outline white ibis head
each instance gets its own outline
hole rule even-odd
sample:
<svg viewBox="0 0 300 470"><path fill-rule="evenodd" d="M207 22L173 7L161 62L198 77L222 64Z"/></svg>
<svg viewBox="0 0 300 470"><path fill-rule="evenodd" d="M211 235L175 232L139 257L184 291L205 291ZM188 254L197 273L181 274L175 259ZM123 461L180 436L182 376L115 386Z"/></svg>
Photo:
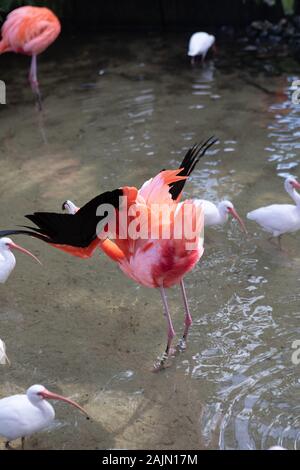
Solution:
<svg viewBox="0 0 300 470"><path fill-rule="evenodd" d="M300 189L300 184L296 179L292 177L287 177L289 178L286 178L284 185L287 192L289 193L293 191L295 189Z"/></svg>
<svg viewBox="0 0 300 470"><path fill-rule="evenodd" d="M42 385L34 385L29 388L28 389L26 393L28 399L32 404L36 405L43 400L48 399L58 400L63 401L77 408L85 414L88 415L88 413L78 404L74 401L63 396L49 391Z"/></svg>
<svg viewBox="0 0 300 470"><path fill-rule="evenodd" d="M13 242L10 238L6 237L4 237L0 239L0 253L1 251L3 252L8 251L17 250L21 252L26 254L34 259L40 264L42 264L41 263L38 258L29 251Z"/></svg>
<svg viewBox="0 0 300 470"><path fill-rule="evenodd" d="M233 218L237 220L240 225L242 230L246 233L247 233L246 226L234 207L234 206L231 201L225 200L221 202L220 202L218 206L219 211L224 218L228 218L229 213Z"/></svg>
<svg viewBox="0 0 300 470"><path fill-rule="evenodd" d="M62 205L62 210L63 210L67 211L67 213L73 215L78 211L78 207L71 201L70 200L66 200Z"/></svg>

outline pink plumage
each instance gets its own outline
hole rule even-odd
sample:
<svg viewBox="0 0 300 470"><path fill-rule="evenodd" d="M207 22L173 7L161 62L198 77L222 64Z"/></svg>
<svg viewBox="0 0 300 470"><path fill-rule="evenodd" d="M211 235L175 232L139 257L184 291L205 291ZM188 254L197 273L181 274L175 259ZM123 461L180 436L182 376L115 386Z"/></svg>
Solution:
<svg viewBox="0 0 300 470"><path fill-rule="evenodd" d="M13 10L8 16L1 29L2 39L0 43L0 53L9 52L21 53L27 55L32 56L32 60L29 77L32 89L37 96L40 107L41 107L41 101L37 77L37 73L36 56L43 52L49 45L53 43L60 33L61 27L59 20L53 12L47 8L41 7L24 6Z"/></svg>
<svg viewBox="0 0 300 470"><path fill-rule="evenodd" d="M203 254L204 232L204 212L200 201L187 200L183 202L179 202L184 184L199 160L216 140L211 138L199 146L195 146L188 151L180 167L175 170L163 170L153 178L145 182L140 189L123 187L123 194L127 194L127 209L120 207L120 215L114 236L113 241L108 238L101 243L100 248L113 260L117 263L124 274L137 283L147 287L160 289L168 328L168 338L166 350L156 365L156 370L162 368L171 350L172 341L175 334L168 306L165 289L180 284L185 312L185 326L182 338L179 342L178 348L184 348L192 318L189 309L183 279L186 274L192 270ZM71 201L66 201L63 206L71 214L76 214L77 208ZM139 227L139 237L129 231L131 223L135 223L135 227ZM162 235L167 232L167 236Z"/></svg>

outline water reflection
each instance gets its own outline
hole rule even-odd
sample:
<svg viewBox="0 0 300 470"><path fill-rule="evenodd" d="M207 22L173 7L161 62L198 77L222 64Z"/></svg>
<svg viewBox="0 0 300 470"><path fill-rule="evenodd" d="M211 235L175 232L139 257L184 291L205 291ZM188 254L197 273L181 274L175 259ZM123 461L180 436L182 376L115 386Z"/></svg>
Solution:
<svg viewBox="0 0 300 470"><path fill-rule="evenodd" d="M196 322L195 337L201 337L201 351L194 355L188 370L193 379L211 384L202 418L201 426L208 446L212 445L216 433L218 437L218 447L222 449L266 449L273 445L278 444L290 449L300 449L300 406L298 398L300 384L298 371L291 361L291 346L293 339L300 337L300 327L295 328L295 320L299 315L299 295L293 291L298 288L297 281L288 287L288 294L279 296L281 282L284 274L280 272L284 267L272 267L272 262L251 257L251 247L241 244L242 259L238 259L228 266L228 248L223 247L211 254L203 267L207 276L210 270L217 267L218 273L212 284L218 286L221 282L220 277L225 276L228 283L240 284L234 295L215 313L203 314ZM292 105L289 86L290 80L279 95L282 99L269 107L272 117L268 136L271 142L266 149L266 157L270 163L275 162L279 176L286 176L299 165L298 149L300 145L297 141L300 124L300 113L299 106ZM195 183L213 199L218 196L218 186L222 183L223 191L230 183L231 175L220 179L220 171L217 164L211 171L204 170L197 175ZM223 151L234 149L236 141L223 141ZM296 266L293 274L297 277L298 271Z"/></svg>
<svg viewBox="0 0 300 470"><path fill-rule="evenodd" d="M276 163L276 168L280 177L284 177L293 176L289 170L295 169L299 164L298 150L300 147L298 140L300 133L300 112L299 105L292 103L292 95L293 91L291 86L296 77L288 77L282 93L278 95L278 101L270 106L270 111L273 115L272 123L268 127L269 131L269 137L273 144L265 149L270 153L268 160Z"/></svg>

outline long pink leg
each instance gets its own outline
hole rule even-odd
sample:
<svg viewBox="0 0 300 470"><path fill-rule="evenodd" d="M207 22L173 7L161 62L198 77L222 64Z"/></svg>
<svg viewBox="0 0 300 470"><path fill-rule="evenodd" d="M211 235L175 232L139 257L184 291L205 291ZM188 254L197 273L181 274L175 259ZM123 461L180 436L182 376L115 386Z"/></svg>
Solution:
<svg viewBox="0 0 300 470"><path fill-rule="evenodd" d="M42 104L38 81L37 76L37 57L36 55L32 55L31 64L30 68L29 79L33 93L35 93L37 100L38 105L40 112L42 109Z"/></svg>
<svg viewBox="0 0 300 470"><path fill-rule="evenodd" d="M182 294L185 311L185 315L184 324L185 325L183 334L182 338L179 342L177 349L182 350L186 349L186 342L190 326L192 325L192 318L189 309L185 288L183 280L180 281L181 292Z"/></svg>
<svg viewBox="0 0 300 470"><path fill-rule="evenodd" d="M165 292L164 287L160 287L160 289L164 310L164 315L166 319L167 323L168 331L167 336L168 340L167 341L167 345L166 349L161 358L159 358L157 363L154 366L156 370L159 370L163 368L166 361L169 355L171 347L172 341L175 335L175 333L167 302L167 298Z"/></svg>

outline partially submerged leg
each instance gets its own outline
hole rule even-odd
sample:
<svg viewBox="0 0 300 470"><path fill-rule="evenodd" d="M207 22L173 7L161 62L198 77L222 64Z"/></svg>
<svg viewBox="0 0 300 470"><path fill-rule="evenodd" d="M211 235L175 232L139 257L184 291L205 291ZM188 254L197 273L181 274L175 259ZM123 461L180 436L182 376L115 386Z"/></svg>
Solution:
<svg viewBox="0 0 300 470"><path fill-rule="evenodd" d="M277 236L272 236L268 238L268 241L273 245L279 247L280 251L285 251L282 247L281 241L282 237L282 235L278 235L280 236L275 237ZM278 242L277 244L276 242L276 238Z"/></svg>
<svg viewBox="0 0 300 470"><path fill-rule="evenodd" d="M12 450L12 447L10 445L10 441L6 441L5 444L5 448L9 450Z"/></svg>
<svg viewBox="0 0 300 470"><path fill-rule="evenodd" d="M37 100L38 105L40 112L42 109L42 104L38 81L37 76L37 57L36 55L32 55L31 64L30 68L29 79L33 93L35 93Z"/></svg>
<svg viewBox="0 0 300 470"><path fill-rule="evenodd" d="M175 333L172 322L167 302L167 300L165 292L164 287L160 287L160 289L164 310L164 315L166 319L167 323L168 330L167 335L167 344L166 349L161 358L159 358L157 362L154 366L155 370L159 370L163 368L168 357L170 352L172 341L175 335Z"/></svg>
<svg viewBox="0 0 300 470"><path fill-rule="evenodd" d="M25 448L25 437L22 437L21 440L21 445L23 451Z"/></svg>
<svg viewBox="0 0 300 470"><path fill-rule="evenodd" d="M181 291L185 310L184 329L183 335L178 344L177 347L178 350L185 350L186 346L186 342L190 326L192 325L192 318L189 309L185 288L183 280L181 280L180 283Z"/></svg>

